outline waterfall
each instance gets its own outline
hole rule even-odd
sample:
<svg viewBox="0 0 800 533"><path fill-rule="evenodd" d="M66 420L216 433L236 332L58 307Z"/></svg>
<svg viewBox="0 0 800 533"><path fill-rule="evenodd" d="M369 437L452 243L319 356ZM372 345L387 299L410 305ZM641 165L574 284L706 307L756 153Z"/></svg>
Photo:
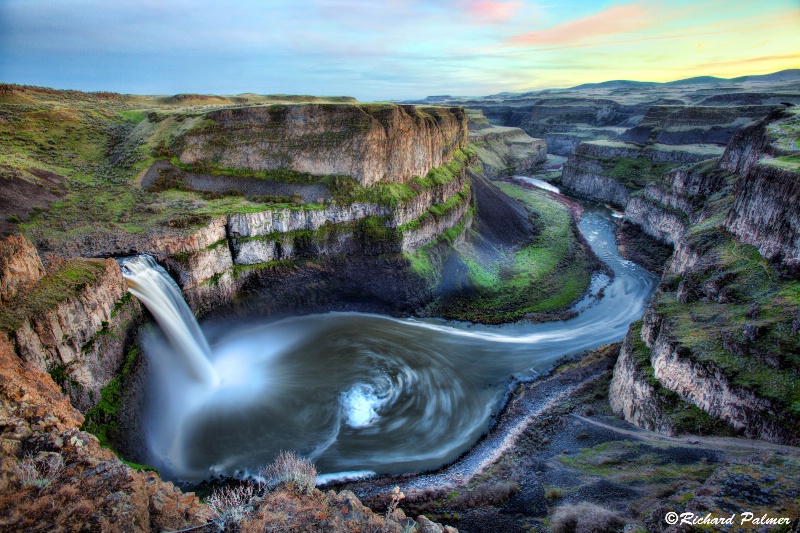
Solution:
<svg viewBox="0 0 800 533"><path fill-rule="evenodd" d="M214 387L219 384L219 377L209 358L211 350L199 325L184 299L179 287L164 269L150 256L142 255L122 262L123 276L126 280L129 291L145 305L155 318L186 371L192 379L203 384Z"/></svg>

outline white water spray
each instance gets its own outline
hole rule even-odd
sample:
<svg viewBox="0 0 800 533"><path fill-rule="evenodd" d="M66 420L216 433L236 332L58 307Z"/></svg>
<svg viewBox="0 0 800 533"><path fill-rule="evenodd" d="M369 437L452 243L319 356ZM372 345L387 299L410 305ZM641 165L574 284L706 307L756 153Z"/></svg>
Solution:
<svg viewBox="0 0 800 533"><path fill-rule="evenodd" d="M218 374L210 362L211 350L199 325L184 299L178 286L165 270L151 257L143 255L126 261L122 264L122 271L130 292L144 304L152 314L165 334L175 352L182 361L187 372L194 380L211 387L216 387L220 381Z"/></svg>

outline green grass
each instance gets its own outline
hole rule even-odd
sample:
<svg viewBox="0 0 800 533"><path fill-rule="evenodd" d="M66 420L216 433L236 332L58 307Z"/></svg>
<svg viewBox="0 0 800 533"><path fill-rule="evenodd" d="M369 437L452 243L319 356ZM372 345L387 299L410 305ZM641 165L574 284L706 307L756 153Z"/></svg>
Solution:
<svg viewBox="0 0 800 533"><path fill-rule="evenodd" d="M605 173L630 189L635 191L643 188L649 183L659 178L668 171L678 166L679 164L663 162L655 162L643 157L636 158L617 158L613 160L611 165Z"/></svg>
<svg viewBox="0 0 800 533"><path fill-rule="evenodd" d="M466 266L469 283L474 290L472 294L444 300L441 304L441 313L448 318L493 323L516 321L535 313L544 313L565 310L585 293L590 282L589 262L575 235L568 209L545 192L523 188L509 183L501 182L497 184L503 192L520 201L529 209L534 218L538 233L530 243L514 251L500 253L499 258L491 260L467 245L459 249L461 261Z"/></svg>
<svg viewBox="0 0 800 533"><path fill-rule="evenodd" d="M737 386L745 388L782 406L784 412L774 415L781 418L783 424L790 423L800 428L800 376L792 369L800 366L800 335L795 330L795 322L800 314L800 281L782 278L758 252L755 247L738 243L733 237L722 231L705 230L689 234L689 241L695 249L701 250L713 266L690 273L682 279L684 289L688 295L687 303L677 301L676 292L663 289L654 302L656 312L667 317L672 326L675 340L696 360L712 362ZM707 287L714 287L715 294L724 295L724 301L706 295ZM756 332L755 339L745 337L746 326Z"/></svg>
<svg viewBox="0 0 800 533"><path fill-rule="evenodd" d="M797 171L800 170L800 154L795 155L788 155L766 160L760 162L767 165L775 166L784 169Z"/></svg>
<svg viewBox="0 0 800 533"><path fill-rule="evenodd" d="M53 273L42 278L29 290L10 301L0 308L0 331L11 332L21 327L23 322L30 317L41 316L55 308L58 304L71 297L78 294L84 287L95 283L105 273L105 262L100 260L82 259L71 259Z"/></svg>
<svg viewBox="0 0 800 533"><path fill-rule="evenodd" d="M138 124L144 120L147 116L150 111L148 110L128 110L124 111L119 111L118 114L127 120L134 124Z"/></svg>
<svg viewBox="0 0 800 533"><path fill-rule="evenodd" d="M127 354L126 359L121 370L101 391L101 400L86 413L81 429L95 435L100 442L101 446L113 449L112 443L113 439L119 436L114 434L119 431L118 413L121 404L123 383L132 370L137 357L139 356L137 348L131 348Z"/></svg>
<svg viewBox="0 0 800 533"><path fill-rule="evenodd" d="M558 456L558 460L567 467L574 468L587 475L601 477L616 483L635 485L647 485L653 483L663 483L675 481L691 481L704 482L717 468L712 464L700 461L677 465L667 453L659 453L660 449L647 444L627 441L611 441L589 448L582 448L579 454Z"/></svg>

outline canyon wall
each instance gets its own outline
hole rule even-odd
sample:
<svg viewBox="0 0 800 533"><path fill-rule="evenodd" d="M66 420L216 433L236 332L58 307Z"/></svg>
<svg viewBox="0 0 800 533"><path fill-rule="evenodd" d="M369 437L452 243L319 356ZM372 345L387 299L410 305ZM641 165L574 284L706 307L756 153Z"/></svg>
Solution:
<svg viewBox="0 0 800 533"><path fill-rule="evenodd" d="M530 171L547 160L547 144L541 139L532 138L520 128L493 126L489 124L486 118L477 110L469 110L470 117L469 128L469 140L476 151L486 177L493 179L510 175L516 173L525 173Z"/></svg>
<svg viewBox="0 0 800 533"><path fill-rule="evenodd" d="M631 144L617 142L598 141L580 143L564 165L561 186L571 193L593 200L611 204L623 208L627 205L632 193L641 190L668 170L683 164L694 163L716 157L721 153L721 149L711 146L705 146L686 148L657 145L648 146L644 148Z"/></svg>
<svg viewBox="0 0 800 533"><path fill-rule="evenodd" d="M783 168L773 163L774 158L793 153L774 145L769 130L770 124L786 117L781 113L775 113L768 118L739 132L732 140L720 162L720 167L740 175L735 187L735 202L725 222L725 227L743 241L754 245L765 258L779 263L795 272L800 272L800 180L796 169Z"/></svg>
<svg viewBox="0 0 800 533"><path fill-rule="evenodd" d="M797 289L796 271L800 259L798 218L800 211L797 189L800 172L775 160L783 154L773 132L790 131L793 117L779 113L734 135L722 158L671 171L647 184L626 206L625 220L638 225L644 232L660 241L674 245L674 253L657 292L639 325L632 325L611 383L611 403L615 412L634 424L671 434L677 431L674 402L683 402L746 436L795 445L800 444L800 416L795 409L797 354L800 347L800 304L794 295Z"/></svg>
<svg viewBox="0 0 800 533"><path fill-rule="evenodd" d="M375 104L308 104L304 105L280 105L226 109L207 113L203 122L178 138L173 144L181 162L185 164L211 163L220 167L258 171L285 168L314 175L343 175L352 177L366 187L383 180L404 183L450 161L455 151L464 147L468 140L466 114L462 108L418 107L409 105Z"/></svg>
<svg viewBox="0 0 800 533"><path fill-rule="evenodd" d="M95 405L100 398L100 391L117 373L122 364L126 347L131 340L141 312L140 304L129 295L116 260L74 259L55 265L48 274L31 244L21 238L12 237L0 243L9 264L16 266L26 288L14 297L5 300L2 312L2 325L18 356L43 372L49 372L69 395L74 406L84 411ZM13 283L7 278L10 286L20 286L21 282Z"/></svg>

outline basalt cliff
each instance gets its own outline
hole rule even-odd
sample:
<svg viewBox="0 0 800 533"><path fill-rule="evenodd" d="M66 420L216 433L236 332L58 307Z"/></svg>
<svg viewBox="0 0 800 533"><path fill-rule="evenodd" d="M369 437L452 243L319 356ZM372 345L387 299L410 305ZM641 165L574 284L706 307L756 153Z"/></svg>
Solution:
<svg viewBox="0 0 800 533"><path fill-rule="evenodd" d="M722 157L665 173L631 196L625 205L625 219L659 241L675 247L657 292L641 323L633 324L620 353L611 387L611 402L615 411L637 425L673 434L688 431L712 432L723 423L738 434L797 446L799 421L796 392L798 341L797 261L798 171L782 161L793 157L781 142L783 135L792 131L798 115L780 110L740 131L730 141Z"/></svg>

